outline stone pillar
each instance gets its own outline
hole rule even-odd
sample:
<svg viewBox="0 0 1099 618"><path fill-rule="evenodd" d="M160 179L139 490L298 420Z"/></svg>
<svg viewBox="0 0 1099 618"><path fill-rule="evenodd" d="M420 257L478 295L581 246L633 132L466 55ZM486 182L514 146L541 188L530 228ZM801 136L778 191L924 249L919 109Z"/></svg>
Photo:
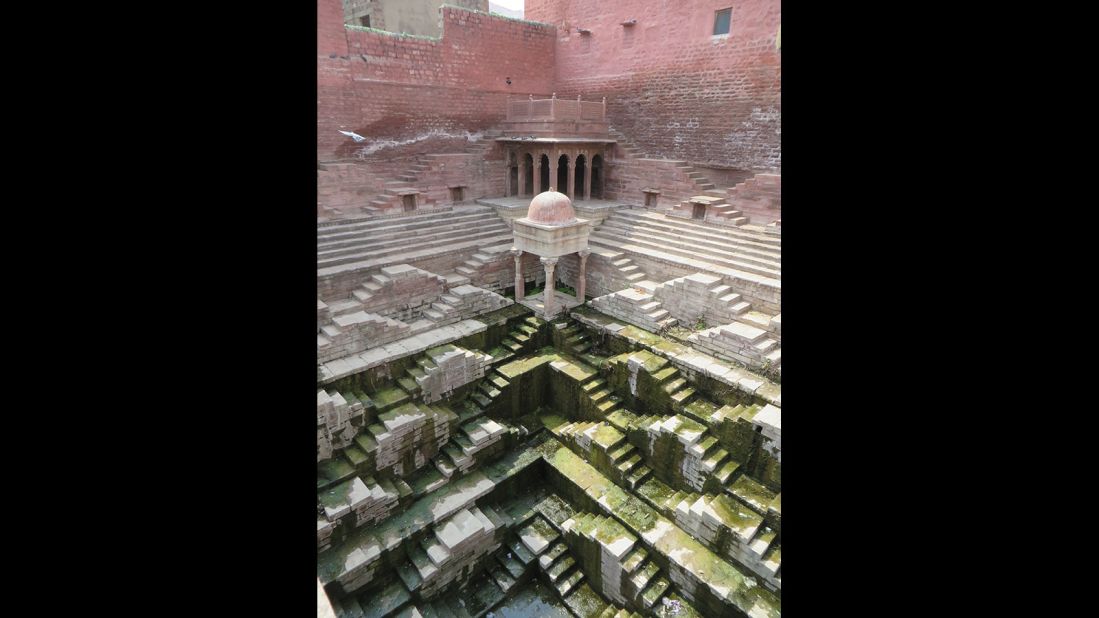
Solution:
<svg viewBox="0 0 1099 618"><path fill-rule="evenodd" d="M515 262L515 301L520 301L524 299L525 295L525 284L522 272L522 259L523 251L514 248L509 251L513 255Z"/></svg>
<svg viewBox="0 0 1099 618"><path fill-rule="evenodd" d="M547 189L541 186L541 180L542 170L544 166L541 156L538 156L537 161L537 168L533 179L535 190L532 192L536 195L543 192Z"/></svg>
<svg viewBox="0 0 1099 618"><path fill-rule="evenodd" d="M567 171L567 191L564 192L570 199L574 201L576 200L575 187L575 160L573 160L568 162Z"/></svg>
<svg viewBox="0 0 1099 618"><path fill-rule="evenodd" d="M525 156L521 156L519 159L518 188L518 195L521 199L526 193L525 179L526 173L526 163Z"/></svg>
<svg viewBox="0 0 1099 618"><path fill-rule="evenodd" d="M560 188L556 186L558 169L558 159L555 157L550 159L549 188L559 192ZM544 188L543 191L548 190Z"/></svg>
<svg viewBox="0 0 1099 618"><path fill-rule="evenodd" d="M586 287L586 261L591 251L586 249L578 252L580 262L579 275L577 287L577 299L582 305L585 301Z"/></svg>
<svg viewBox="0 0 1099 618"><path fill-rule="evenodd" d="M551 317L555 314L554 299L555 285L554 270L559 258L554 257L550 258L543 257L539 260L544 266L546 278L544 293L544 313L547 318Z"/></svg>
<svg viewBox="0 0 1099 618"><path fill-rule="evenodd" d="M506 163L505 170L505 196L511 196L510 173L511 165L510 160Z"/></svg>
<svg viewBox="0 0 1099 618"><path fill-rule="evenodd" d="M585 169L584 190L584 195L583 199L587 200L590 199L591 193L591 186L592 170L591 157L586 155L585 160L586 165Z"/></svg>

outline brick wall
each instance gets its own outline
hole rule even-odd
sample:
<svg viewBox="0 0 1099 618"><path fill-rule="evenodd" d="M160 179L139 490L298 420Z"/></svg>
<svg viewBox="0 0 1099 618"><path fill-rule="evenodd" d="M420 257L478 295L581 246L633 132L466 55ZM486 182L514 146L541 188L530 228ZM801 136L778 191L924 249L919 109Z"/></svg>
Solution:
<svg viewBox="0 0 1099 618"><path fill-rule="evenodd" d="M781 17L779 0L682 0L671 4L662 0L623 0L613 3L526 0L526 18L557 25L555 89L559 97L570 98L579 93L592 100L607 96L609 121L649 154L700 164L756 170L781 167L780 142L780 55L774 43ZM730 35L718 38L712 36L715 10L732 7ZM637 19L633 27L622 27L621 22ZM577 34L577 27L592 31L590 35Z"/></svg>
<svg viewBox="0 0 1099 618"><path fill-rule="evenodd" d="M454 7L441 7L443 24L442 38L410 37L343 26L343 7L339 0L319 0L318 19L318 159L325 160L348 157L363 146L338 133L338 129L352 131L370 139L404 141L433 133L458 134L490 128L505 118L507 97L552 90L554 76L555 28Z"/></svg>

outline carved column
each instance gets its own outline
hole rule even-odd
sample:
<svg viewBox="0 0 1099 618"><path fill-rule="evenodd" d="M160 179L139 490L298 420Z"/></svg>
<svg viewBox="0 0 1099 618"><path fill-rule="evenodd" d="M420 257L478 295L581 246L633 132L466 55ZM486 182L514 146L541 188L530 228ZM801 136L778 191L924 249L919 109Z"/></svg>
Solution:
<svg viewBox="0 0 1099 618"><path fill-rule="evenodd" d="M505 196L511 196L510 172L512 165L509 159L505 167Z"/></svg>
<svg viewBox="0 0 1099 618"><path fill-rule="evenodd" d="M546 281L544 291L544 311L547 318L553 316L555 312L554 299L555 285L554 270L559 258L554 257L550 258L543 257L539 260L544 266L546 277Z"/></svg>
<svg viewBox="0 0 1099 618"><path fill-rule="evenodd" d="M514 248L509 251L513 255L515 262L515 300L520 301L524 299L525 295L525 284L522 272L522 259L523 251Z"/></svg>
<svg viewBox="0 0 1099 618"><path fill-rule="evenodd" d="M586 249L578 252L580 262L579 275L577 290L577 299L582 305L585 301L586 289L586 261L591 251Z"/></svg>
<svg viewBox="0 0 1099 618"><path fill-rule="evenodd" d="M558 164L558 159L555 155L550 161L549 189L542 189L545 190L550 190L559 191L560 188L556 186L557 182Z"/></svg>
<svg viewBox="0 0 1099 618"><path fill-rule="evenodd" d="M544 165L542 157L538 155L537 162L537 169L533 179L535 190L532 192L536 195L543 192L547 189L541 186L541 178Z"/></svg>
<svg viewBox="0 0 1099 618"><path fill-rule="evenodd" d="M566 194L571 200L576 201L575 188L575 157L573 160L568 162L567 169L567 191L565 191Z"/></svg>
<svg viewBox="0 0 1099 618"><path fill-rule="evenodd" d="M591 199L591 189L592 167L592 158L589 153L585 158L585 162L584 195L585 200Z"/></svg>
<svg viewBox="0 0 1099 618"><path fill-rule="evenodd" d="M518 187L518 196L521 197L526 194L526 183L525 179L526 173L526 156L521 154L519 160Z"/></svg>

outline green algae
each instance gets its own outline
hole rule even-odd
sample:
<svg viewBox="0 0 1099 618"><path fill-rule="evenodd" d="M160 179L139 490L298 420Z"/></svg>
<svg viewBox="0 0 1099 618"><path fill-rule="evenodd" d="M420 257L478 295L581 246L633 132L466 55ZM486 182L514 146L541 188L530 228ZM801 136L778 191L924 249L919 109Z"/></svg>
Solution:
<svg viewBox="0 0 1099 618"><path fill-rule="evenodd" d="M496 369L503 376L510 381L514 381L515 378L545 364L560 360L560 356L551 348L545 348L530 356L503 365Z"/></svg>

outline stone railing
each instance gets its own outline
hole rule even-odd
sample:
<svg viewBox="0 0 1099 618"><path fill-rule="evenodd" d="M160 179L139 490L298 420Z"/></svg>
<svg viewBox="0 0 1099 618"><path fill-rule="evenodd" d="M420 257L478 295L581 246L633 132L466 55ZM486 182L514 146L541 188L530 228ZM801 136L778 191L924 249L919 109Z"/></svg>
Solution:
<svg viewBox="0 0 1099 618"><path fill-rule="evenodd" d="M554 92L549 99L536 99L530 94L526 100L509 100L507 110L507 121L524 121L535 120L550 121L567 120L578 121L582 120L601 121L606 120L606 97L600 101L582 101L578 94L576 100L566 99L558 99Z"/></svg>

